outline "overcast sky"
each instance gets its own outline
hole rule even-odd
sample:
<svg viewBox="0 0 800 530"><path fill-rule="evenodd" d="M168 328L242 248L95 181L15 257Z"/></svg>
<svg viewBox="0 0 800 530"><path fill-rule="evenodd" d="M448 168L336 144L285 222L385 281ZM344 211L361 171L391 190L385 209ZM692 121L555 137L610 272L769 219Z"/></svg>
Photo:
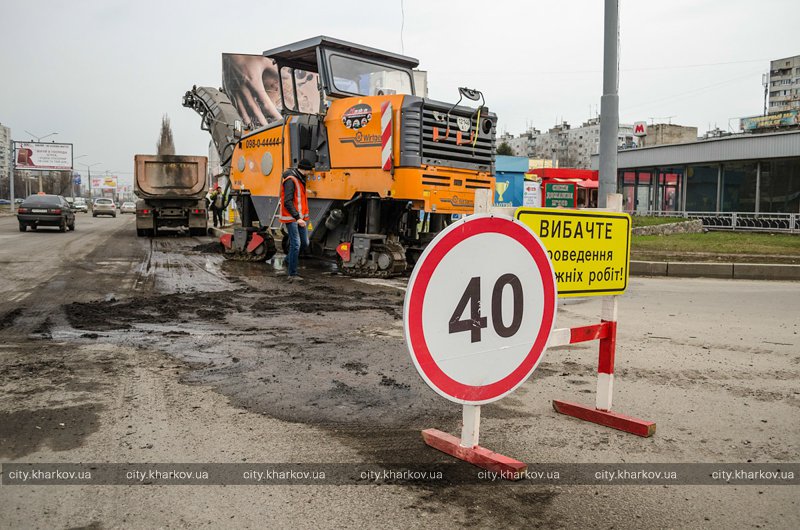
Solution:
<svg viewBox="0 0 800 530"><path fill-rule="evenodd" d="M12 129L12 139L22 141L56 132L49 140L73 143L77 162L93 164L92 173L109 171L130 182L134 153L154 153L162 114L170 116L178 154L207 154L209 135L199 129L199 116L181 106L182 94L194 84L220 86L222 52L252 53L322 34L416 57L429 77L430 98L455 102L459 85L481 89L491 110L499 114L500 130L518 135L529 125L545 130L563 119L575 127L598 111L602 89L603 0L450 1L405 0L401 34L401 1L260 1L245 2L146 0L46 1L4 2L0 19L0 123ZM800 54L797 22L800 18L800 3L796 0L676 0L664 1L620 0L620 110L622 123L651 119L698 127L701 133L712 127L736 130L736 118L763 112L762 74L768 70L769 60Z"/></svg>

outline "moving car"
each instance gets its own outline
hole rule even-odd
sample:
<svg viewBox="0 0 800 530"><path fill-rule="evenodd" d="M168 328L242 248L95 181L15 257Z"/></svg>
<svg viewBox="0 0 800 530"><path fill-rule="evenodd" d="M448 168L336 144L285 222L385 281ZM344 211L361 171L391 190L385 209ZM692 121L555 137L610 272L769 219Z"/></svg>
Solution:
<svg viewBox="0 0 800 530"><path fill-rule="evenodd" d="M84 198L80 197L76 197L73 204L73 211L79 211L84 213L88 213L88 206Z"/></svg>
<svg viewBox="0 0 800 530"><path fill-rule="evenodd" d="M136 204L133 202L125 202L121 205L120 210L120 214L127 213L136 214Z"/></svg>
<svg viewBox="0 0 800 530"><path fill-rule="evenodd" d="M97 217L99 215L109 215L116 218L116 206L113 200L109 198L99 198L94 200L92 211L93 217Z"/></svg>
<svg viewBox="0 0 800 530"><path fill-rule="evenodd" d="M17 216L20 232L25 232L29 226L34 230L41 226L51 226L58 227L61 232L65 232L68 228L75 231L75 216L69 204L64 197L57 195L38 194L29 196L18 208Z"/></svg>

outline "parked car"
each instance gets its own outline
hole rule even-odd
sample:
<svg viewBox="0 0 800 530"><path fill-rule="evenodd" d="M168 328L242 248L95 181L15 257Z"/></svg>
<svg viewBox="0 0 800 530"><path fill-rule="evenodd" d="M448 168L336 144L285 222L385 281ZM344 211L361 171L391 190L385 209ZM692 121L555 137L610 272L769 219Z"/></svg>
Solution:
<svg viewBox="0 0 800 530"><path fill-rule="evenodd" d="M133 202L125 202L121 205L120 210L120 214L127 213L136 214L136 204Z"/></svg>
<svg viewBox="0 0 800 530"><path fill-rule="evenodd" d="M76 197L73 206L73 211L79 211L84 213L88 213L89 208L84 198L80 197Z"/></svg>
<svg viewBox="0 0 800 530"><path fill-rule="evenodd" d="M109 215L116 218L116 206L113 200L108 198L99 198L94 200L92 211L93 217L97 217L99 215Z"/></svg>
<svg viewBox="0 0 800 530"><path fill-rule="evenodd" d="M0 205L10 205L11 203L11 201L7 199L0 199Z"/></svg>
<svg viewBox="0 0 800 530"><path fill-rule="evenodd" d="M29 196L18 208L17 216L20 232L25 232L29 226L33 231L42 226L57 226L62 233L68 229L75 230L75 216L69 204L64 197L56 195L38 194Z"/></svg>

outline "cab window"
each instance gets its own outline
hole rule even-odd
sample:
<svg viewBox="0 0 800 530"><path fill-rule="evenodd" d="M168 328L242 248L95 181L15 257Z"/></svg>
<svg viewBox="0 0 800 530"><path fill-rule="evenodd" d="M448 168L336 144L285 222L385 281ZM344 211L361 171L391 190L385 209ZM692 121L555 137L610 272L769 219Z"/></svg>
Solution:
<svg viewBox="0 0 800 530"><path fill-rule="evenodd" d="M329 57L330 70L332 75L334 88L339 92L343 92L355 95L367 96L395 94L412 94L412 82L409 72L389 66L332 53Z"/></svg>

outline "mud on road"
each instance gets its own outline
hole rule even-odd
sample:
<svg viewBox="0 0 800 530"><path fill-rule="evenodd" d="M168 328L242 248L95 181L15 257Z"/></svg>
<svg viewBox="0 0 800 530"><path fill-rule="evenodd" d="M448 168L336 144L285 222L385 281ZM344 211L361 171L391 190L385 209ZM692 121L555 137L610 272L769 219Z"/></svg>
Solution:
<svg viewBox="0 0 800 530"><path fill-rule="evenodd" d="M435 395L416 374L402 338L402 289L353 281L312 263L304 263L306 282L288 284L279 265L224 262L213 242L162 238L153 241L121 240L129 264L107 247L96 250L80 268L80 290L71 289L68 271L50 281L51 291L0 314L0 383L6 391L0 403L0 458L11 461L251 461L311 462L428 463L453 461L421 443L419 429L434 427L457 434L461 409ZM656 437L645 440L555 415L548 400L558 397L588 402L593 399L597 352L591 344L550 350L529 382L508 398L484 408L483 440L493 449L533 462L678 462L797 461L800 455L798 324L774 317L741 319L733 312L712 325L705 320L716 308L734 305L725 300L716 305L695 293L706 284L660 281L653 287L637 279L627 296L618 367L617 407L659 421ZM289 524L301 513L318 526L363 524L376 510L393 516L375 527L417 524L538 527L726 526L734 523L791 528L800 517L796 498L785 488L644 487L617 488L534 486L524 484L504 487L385 486L264 490L196 492L197 503L186 505L214 526L238 513L241 526L253 526L265 514ZM71 525L124 526L131 504L104 490L105 508L89 518L93 501L74 488L37 526L58 526L51 513L68 510ZM157 494L130 487L130 496L165 513L138 513L149 525L193 526L189 523L163 524L185 490L160 488ZM599 312L579 303L560 309L558 327L588 323ZM764 298L792 310L794 299L779 286ZM648 322L674 319L681 330L656 333ZM53 493L42 492L13 501L20 507L47 500ZM741 284L747 297L764 290ZM226 506L215 506L216 495L226 495ZM98 263L104 263L105 275L93 275ZM766 309L751 303L754 312L767 314Z"/></svg>
<svg viewBox="0 0 800 530"><path fill-rule="evenodd" d="M68 304L62 308L72 326L83 335L95 332L100 339L138 348L157 347L194 368L182 376L184 381L211 385L241 407L287 421L334 426L337 430L345 426L365 428L386 424L398 429L421 428L425 422L440 418L452 424L460 411L434 395L420 380L410 362L402 337L403 291L358 284L349 279L325 272L307 273L305 283L289 283L280 275L234 276L238 272L252 272L259 265L231 262L222 267L239 287L211 293L183 293L134 297L130 299Z"/></svg>

